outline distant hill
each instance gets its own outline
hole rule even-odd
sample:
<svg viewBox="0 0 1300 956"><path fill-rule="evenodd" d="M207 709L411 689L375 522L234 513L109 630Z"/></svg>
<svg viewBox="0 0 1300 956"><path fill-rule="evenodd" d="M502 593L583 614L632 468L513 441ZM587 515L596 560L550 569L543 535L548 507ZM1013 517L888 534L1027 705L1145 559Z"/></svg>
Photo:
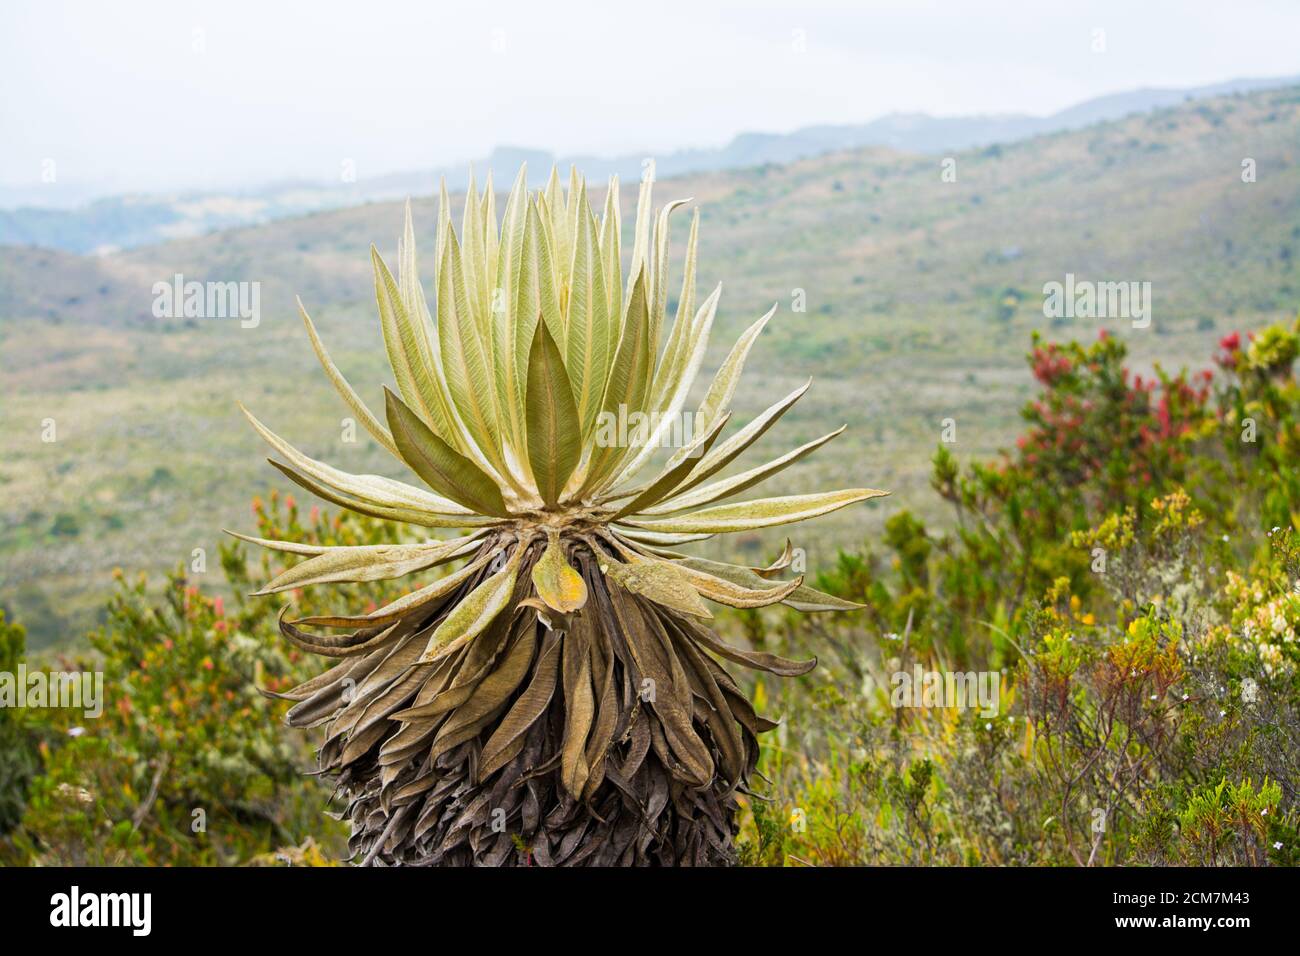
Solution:
<svg viewBox="0 0 1300 956"><path fill-rule="evenodd" d="M351 183L279 183L230 194L213 193L108 197L74 209L35 208L30 205L33 190L0 190L0 244L38 245L84 253L126 248L366 202L432 194L443 176L452 190L467 187L469 163L441 169L385 175ZM864 124L810 126L787 133L742 133L722 148L682 150L654 157L658 176L665 177L793 162L839 151L881 146L909 153L938 154L1015 141L1172 106L1188 101L1300 84L1300 76L1280 78L1247 78L1187 89L1142 89L1092 99L1045 117L1018 114L965 117L936 117L918 113L889 115ZM617 174L624 182L641 177L644 154L606 158L585 155L557 156L543 150L501 146L472 165L481 178L490 170L498 181L511 179L524 160L539 173L554 165L577 165L593 181Z"/></svg>
<svg viewBox="0 0 1300 956"><path fill-rule="evenodd" d="M929 486L929 463L946 417L957 422L955 453L965 462L1010 443L1032 382L1023 362L1031 330L1092 341L1103 325L1131 345L1134 368L1207 366L1218 335L1294 317L1300 306L1300 86L1206 100L1003 145L954 151L956 182L942 181L940 159L876 147L834 152L799 161L685 175L659 183L656 201L693 196L701 210L700 288L725 284L707 364L716 365L741 329L776 302L781 306L750 358L737 425L813 375L812 391L763 440L776 454L847 422L846 434L771 483L773 495L808 487L889 487L892 498L796 528L812 574L834 564L838 547L857 547L902 506L943 521ZM375 202L92 257L29 247L0 247L0 598L30 630L34 647L70 640L90 621L114 568L169 569L201 547L215 570L222 527L250 530L249 498L286 483L264 463L265 449L236 410L237 398L305 452L351 471L403 477L403 469L373 442L341 439L342 406L313 357L293 302L300 294L338 364L369 403L378 404L389 376L379 335L368 246L373 240L391 263L402 226L401 203ZM1138 331L1122 320L1046 319L1042 287L1069 274L1097 281L1150 281L1154 303L1151 327ZM178 273L190 281L260 281L261 323L254 329L226 319L155 319L152 287ZM428 294L436 204L427 196L414 202L417 239ZM673 284L687 229L684 211L673 219ZM747 535L736 544L756 563L775 542ZM630 232L635 188L623 191L625 225ZM1256 160L1256 182L1242 182L1242 157ZM57 424L57 442L41 441L47 419ZM793 311L796 289L806 298L806 311Z"/></svg>

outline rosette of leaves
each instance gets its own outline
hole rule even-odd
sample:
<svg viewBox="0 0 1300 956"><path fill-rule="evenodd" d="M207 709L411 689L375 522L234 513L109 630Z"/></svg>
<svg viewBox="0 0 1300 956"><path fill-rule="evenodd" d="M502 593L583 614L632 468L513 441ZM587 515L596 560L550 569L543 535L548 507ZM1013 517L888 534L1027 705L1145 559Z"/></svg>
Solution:
<svg viewBox="0 0 1300 956"><path fill-rule="evenodd" d="M628 276L623 276L618 183L612 179L598 220L576 172L565 190L553 172L545 189L530 194L522 169L498 218L494 189L469 187L458 234L444 186L437 232L434 308L418 278L409 205L397 277L371 247L378 307L396 390L386 390L383 419L368 408L332 362L305 311L301 314L320 362L359 422L428 487L344 472L309 457L248 416L281 458L271 462L289 478L329 502L361 513L429 529L461 529L461 536L408 544L329 548L252 538L257 544L304 557L258 592L269 595L313 585L417 576L410 592L375 611L280 620L287 640L339 663L291 692L290 724L326 728L318 760L345 800L355 860L387 864L709 864L732 861L737 800L758 760L756 735L775 725L757 715L719 659L782 675L802 675L815 665L726 644L710 627L709 601L744 609L783 603L809 612L855 607L787 577L792 549L766 568L734 566L687 556L674 549L689 542L813 518L884 492L856 489L726 502L835 438L842 428L748 470L723 472L807 391L805 384L723 438L742 367L773 312L749 326L727 356L691 416L684 414L715 316L721 287L696 303L697 212L691 226L675 314L669 326L669 218L682 201L652 212L651 176L640 186ZM616 422L642 424L626 436Z"/></svg>

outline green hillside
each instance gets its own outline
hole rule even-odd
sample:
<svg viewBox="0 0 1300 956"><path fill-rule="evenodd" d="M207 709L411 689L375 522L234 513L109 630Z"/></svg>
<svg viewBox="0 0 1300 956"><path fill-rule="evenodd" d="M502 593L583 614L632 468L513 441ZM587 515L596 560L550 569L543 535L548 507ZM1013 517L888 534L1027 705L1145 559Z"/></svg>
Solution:
<svg viewBox="0 0 1300 956"><path fill-rule="evenodd" d="M956 155L956 182L943 182L939 160L869 149L792 164L665 181L656 189L659 201L692 195L702 206L703 283L725 283L712 362L741 329L776 300L782 306L751 360L744 418L813 376L815 388L767 440L783 450L847 421L850 430L811 461L772 481L771 494L803 485L892 488L895 497L818 522L804 541L810 570L831 565L837 548L853 546L899 506L927 510L929 462L945 418L955 420L958 457L985 456L1009 440L1031 381L1021 362L1032 328L1060 337L1092 338L1103 325L1127 340L1138 364L1203 365L1212 331L1254 327L1296 314L1300 297L1300 87L1212 100L1072 132ZM0 252L0 602L26 624L37 647L76 640L92 619L113 567L159 570L205 548L214 582L219 528L250 526L250 495L279 482L234 403L238 398L303 450L349 470L400 474L400 466L364 436L344 443L339 421L346 413L318 368L292 302L300 294L340 366L375 404L384 366L366 249L373 240L391 263L402 222L401 204L384 202L94 258L12 246ZM1134 330L1126 320L1045 320L1042 286L1071 274L1090 281L1151 281L1155 308L1151 328ZM152 286L179 273L191 280L261 281L261 323L245 329L234 319L159 320L151 314ZM428 290L435 204L422 198L415 209ZM1244 159L1254 160L1256 182L1242 182ZM55 421L56 441L41 440L47 419ZM626 224L636 189L624 189Z"/></svg>

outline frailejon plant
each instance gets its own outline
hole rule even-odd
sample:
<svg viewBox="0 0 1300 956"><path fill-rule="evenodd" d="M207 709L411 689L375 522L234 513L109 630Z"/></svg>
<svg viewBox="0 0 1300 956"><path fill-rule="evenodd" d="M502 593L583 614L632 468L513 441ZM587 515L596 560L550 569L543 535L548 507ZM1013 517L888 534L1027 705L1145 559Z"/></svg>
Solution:
<svg viewBox="0 0 1300 956"><path fill-rule="evenodd" d="M418 276L409 206L397 279L371 247L379 311L397 392L385 390L386 424L368 409L328 356L306 312L301 313L315 350L334 385L370 434L426 483L430 491L378 476L348 474L308 457L247 416L284 460L271 463L319 497L359 513L428 528L464 530L462 537L409 544L325 548L257 538L245 539L305 558L258 592L267 595L322 583L391 580L461 559L466 563L370 613L280 619L287 640L340 663L292 691L291 725L326 728L319 761L346 799L354 859L381 864L708 864L732 861L737 801L757 763L757 734L769 728L714 656L780 675L801 675L815 666L729 645L713 632L705 599L741 609L781 603L809 612L857 606L782 578L792 564L790 545L770 567L750 568L697 559L671 549L691 541L812 518L884 493L866 488L718 504L786 468L840 433L841 428L756 468L717 477L807 391L806 383L721 441L742 366L775 308L744 331L703 396L684 445L657 454L663 434L682 413L705 350L721 287L696 308L698 213L692 222L674 323L667 330L669 217L681 201L652 214L651 177L640 185L629 279L622 279L618 182L611 180L599 225L575 171L566 192L554 172L545 189L530 195L521 169L497 226L494 189L469 187L460 234L455 232L444 187L437 233L436 308L429 310ZM626 442L611 421L655 422Z"/></svg>

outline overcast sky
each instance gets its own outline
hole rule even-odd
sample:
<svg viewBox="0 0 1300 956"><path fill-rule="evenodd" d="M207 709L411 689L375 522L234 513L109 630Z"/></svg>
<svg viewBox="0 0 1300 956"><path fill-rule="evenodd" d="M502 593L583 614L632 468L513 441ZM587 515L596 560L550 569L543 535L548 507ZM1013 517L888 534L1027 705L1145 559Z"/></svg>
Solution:
<svg viewBox="0 0 1300 956"><path fill-rule="evenodd" d="M43 160L54 159L60 182L96 192L251 185L283 177L337 179L341 161L352 160L360 177L473 159L500 144L602 154L720 145L741 130L785 132L807 124L864 122L895 110L955 114L1019 111L1044 114L1096 95L1147 86L1192 86L1238 77L1300 74L1300 4L1292 0L1124 0L1088 3L1035 0L863 0L859 2L571 2L552 0L310 2L159 0L4 0L0 5L0 185L39 184ZM1094 52L1095 30L1104 30L1105 52Z"/></svg>

